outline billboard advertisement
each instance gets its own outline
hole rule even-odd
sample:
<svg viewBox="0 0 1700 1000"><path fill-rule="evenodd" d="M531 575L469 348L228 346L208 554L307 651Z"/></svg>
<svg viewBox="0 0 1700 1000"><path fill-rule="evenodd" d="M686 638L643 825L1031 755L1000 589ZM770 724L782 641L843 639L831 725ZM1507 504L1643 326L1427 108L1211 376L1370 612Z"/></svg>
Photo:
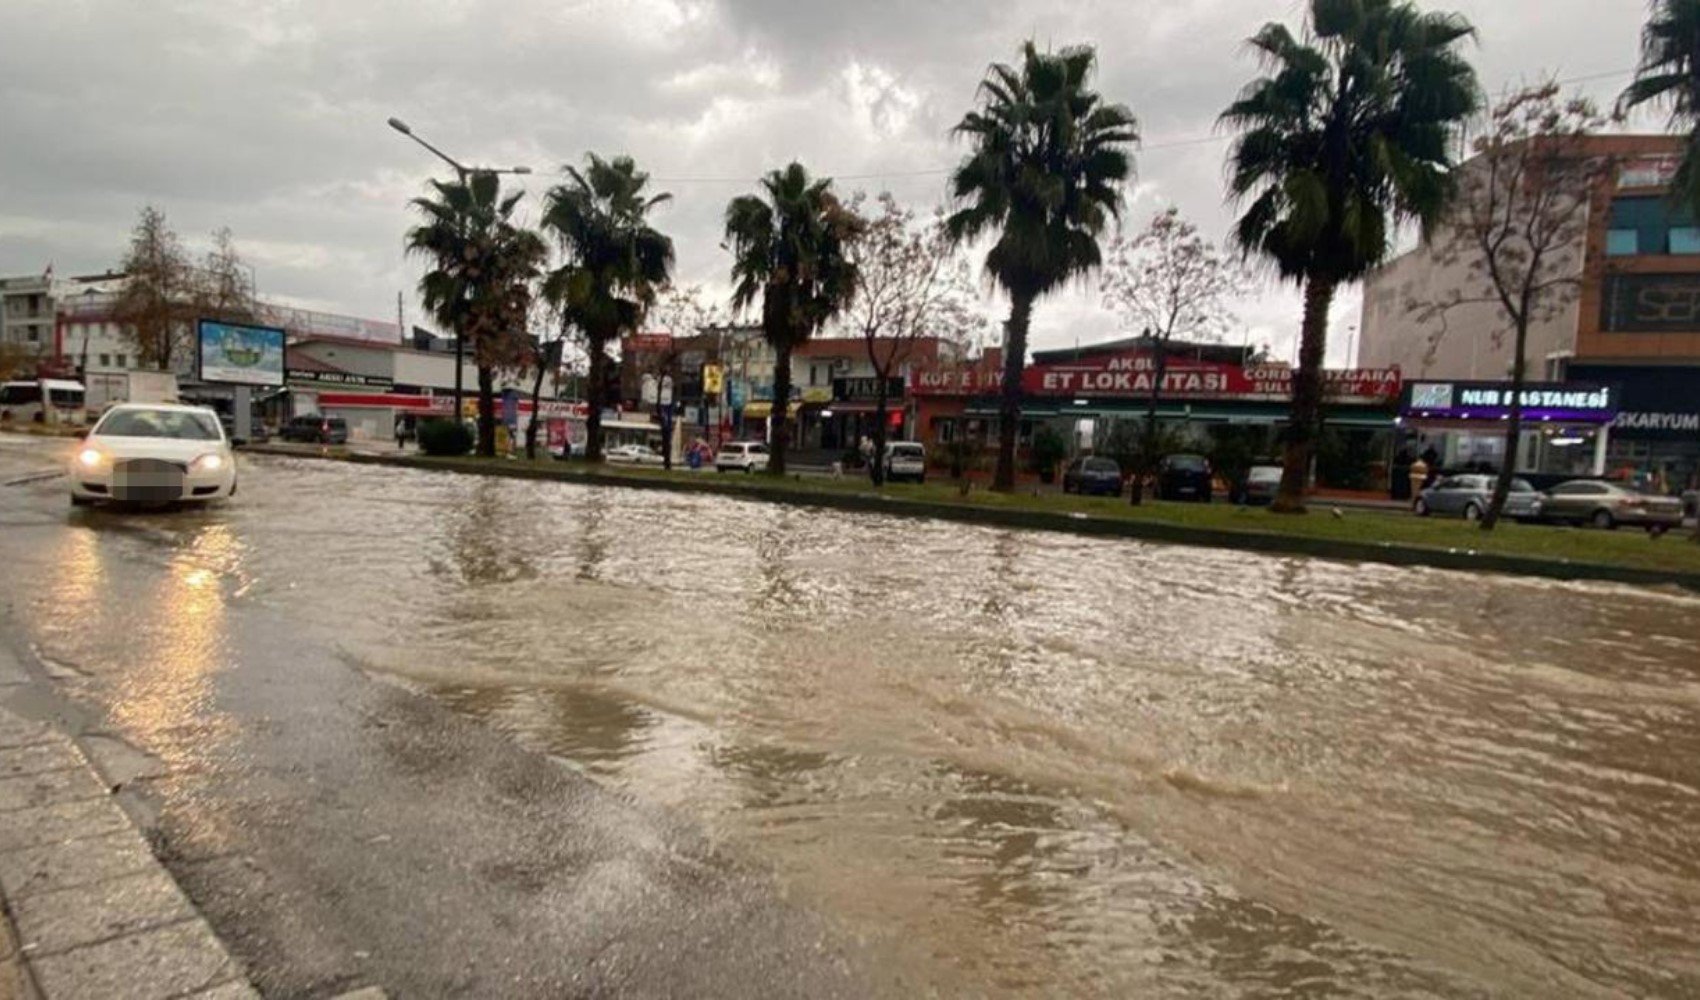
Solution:
<svg viewBox="0 0 1700 1000"><path fill-rule="evenodd" d="M203 319L198 322L198 345L199 377L206 382L281 388L285 383L285 331L281 328L229 323Z"/></svg>

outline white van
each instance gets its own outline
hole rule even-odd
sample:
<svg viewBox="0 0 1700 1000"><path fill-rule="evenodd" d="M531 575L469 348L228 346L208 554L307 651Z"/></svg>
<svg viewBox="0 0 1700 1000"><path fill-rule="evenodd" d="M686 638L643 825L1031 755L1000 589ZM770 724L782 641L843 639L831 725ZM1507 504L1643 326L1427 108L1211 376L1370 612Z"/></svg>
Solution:
<svg viewBox="0 0 1700 1000"><path fill-rule="evenodd" d="M924 446L918 442L891 442L886 445L885 466L885 480L891 482L909 480L919 483L924 482L926 470L926 456Z"/></svg>
<svg viewBox="0 0 1700 1000"><path fill-rule="evenodd" d="M731 442L722 444L715 457L715 467L718 472L733 471L742 471L748 473L767 470L769 460L769 450L767 444L760 442Z"/></svg>

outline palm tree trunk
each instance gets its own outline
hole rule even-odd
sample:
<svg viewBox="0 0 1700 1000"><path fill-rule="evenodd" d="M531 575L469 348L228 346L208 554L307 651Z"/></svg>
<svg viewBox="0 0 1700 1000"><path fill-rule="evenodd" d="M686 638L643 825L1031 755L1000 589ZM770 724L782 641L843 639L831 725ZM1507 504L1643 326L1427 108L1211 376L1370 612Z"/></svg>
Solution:
<svg viewBox="0 0 1700 1000"><path fill-rule="evenodd" d="M477 369L478 395L478 437L477 454L482 457L495 457L495 419L493 389L493 370L488 366L480 365Z"/></svg>
<svg viewBox="0 0 1700 1000"><path fill-rule="evenodd" d="M787 446L789 439L789 397L791 385L791 345L787 342L777 347L773 388L774 397L769 419L770 432L769 436L770 456L768 471L775 475L782 475L786 472L785 463Z"/></svg>
<svg viewBox="0 0 1700 1000"><path fill-rule="evenodd" d="M532 409L526 431L525 450L527 461L535 460L540 416L540 393L546 365L543 358L539 356L531 397Z"/></svg>
<svg viewBox="0 0 1700 1000"><path fill-rule="evenodd" d="M1015 485L1015 454L1019 428L1022 393L1021 379L1025 362L1026 344L1035 296L1024 290L1012 291L1011 312L1007 323L1004 350L1004 368L999 410L999 445L992 489L1001 492L1013 492Z"/></svg>
<svg viewBox="0 0 1700 1000"><path fill-rule="evenodd" d="M1522 419L1521 398L1526 380L1526 364L1525 353L1527 334L1527 318L1516 324L1515 342L1511 386L1511 399L1505 437L1504 455L1487 511L1483 513L1480 523L1480 530L1491 532L1499 520L1508 496L1515 469Z"/></svg>
<svg viewBox="0 0 1700 1000"><path fill-rule="evenodd" d="M1322 368L1327 336L1328 313L1336 288L1335 282L1330 279L1311 277L1306 281L1299 361L1293 380L1293 400L1284 450L1283 473L1277 495L1270 508L1273 513L1305 513L1304 499L1321 407Z"/></svg>
<svg viewBox="0 0 1700 1000"><path fill-rule="evenodd" d="M587 404L585 457L588 462L601 462L603 455L601 417L607 360L604 350L604 337L589 337L587 344L589 359L585 396Z"/></svg>

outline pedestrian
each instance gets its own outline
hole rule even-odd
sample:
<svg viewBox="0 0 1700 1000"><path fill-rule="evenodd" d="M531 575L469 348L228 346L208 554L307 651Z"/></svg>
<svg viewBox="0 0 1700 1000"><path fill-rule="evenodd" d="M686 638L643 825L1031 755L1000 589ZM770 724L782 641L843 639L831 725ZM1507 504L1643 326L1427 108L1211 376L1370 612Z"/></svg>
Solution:
<svg viewBox="0 0 1700 1000"><path fill-rule="evenodd" d="M394 432L397 443L398 450L405 450L407 440L411 436L406 415L400 415L395 419Z"/></svg>

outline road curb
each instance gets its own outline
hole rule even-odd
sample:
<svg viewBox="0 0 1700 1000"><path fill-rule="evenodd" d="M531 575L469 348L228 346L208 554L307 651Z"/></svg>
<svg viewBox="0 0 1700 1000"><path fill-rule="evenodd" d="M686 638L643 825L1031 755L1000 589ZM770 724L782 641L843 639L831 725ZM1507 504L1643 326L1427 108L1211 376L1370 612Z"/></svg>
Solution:
<svg viewBox="0 0 1700 1000"><path fill-rule="evenodd" d="M1468 549L1437 549L1391 543L1357 542L1264 532L1197 527L1163 522L1105 518L1078 512L1018 510L945 504L877 494L839 493L792 489L780 484L736 485L713 480L687 481L642 478L567 468L557 469L523 465L509 467L465 464L416 456L323 452L256 446L253 453L408 468L428 471L714 495L819 508L945 520L953 522L1251 551L1275 555L1299 555L1332 560L1496 573L1568 581L1599 581L1644 586L1672 586L1700 593L1700 574L1497 554Z"/></svg>
<svg viewBox="0 0 1700 1000"><path fill-rule="evenodd" d="M13 995L40 1000L192 1000L258 1000L258 992L110 793L109 786L76 742L55 725L16 708L29 687L41 682L26 671L4 639L0 639L0 898L5 912L0 930L0 998Z"/></svg>

